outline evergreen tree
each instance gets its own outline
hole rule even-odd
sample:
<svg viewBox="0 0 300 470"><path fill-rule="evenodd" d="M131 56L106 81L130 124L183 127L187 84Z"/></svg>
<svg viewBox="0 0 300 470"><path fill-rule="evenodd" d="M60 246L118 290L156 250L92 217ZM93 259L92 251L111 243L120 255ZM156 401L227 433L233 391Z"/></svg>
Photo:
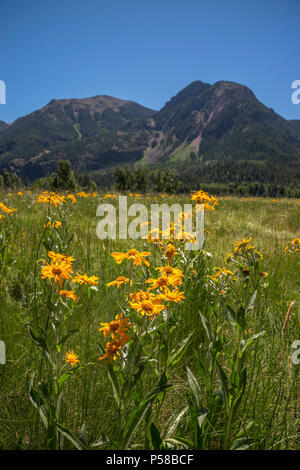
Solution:
<svg viewBox="0 0 300 470"><path fill-rule="evenodd" d="M58 163L55 177L54 178L54 185L53 183L54 188L64 190L69 190L74 191L76 188L76 184L74 174L72 170L71 162L68 160L59 160Z"/></svg>

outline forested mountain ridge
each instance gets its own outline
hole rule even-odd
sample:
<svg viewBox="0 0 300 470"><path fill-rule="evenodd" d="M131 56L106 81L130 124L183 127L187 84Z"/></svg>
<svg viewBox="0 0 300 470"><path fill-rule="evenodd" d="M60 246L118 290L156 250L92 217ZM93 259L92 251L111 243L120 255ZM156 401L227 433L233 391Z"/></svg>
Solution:
<svg viewBox="0 0 300 470"><path fill-rule="evenodd" d="M149 109L133 102L103 95L80 99L51 100L45 107L17 120L9 125L0 120L0 170L8 169L32 180L38 177L47 175L54 171L58 160L69 159L77 172L109 171L117 166L131 165L140 166L166 166L182 168L184 174L196 166L197 172L209 177L206 166L210 167L213 162L239 161L258 162L253 164L259 174L259 162L272 162L280 167L298 167L300 163L300 120L286 120L271 109L263 105L249 88L234 82L220 81L212 85L196 80L168 101L160 111ZM264 168L264 174L268 173Z"/></svg>
<svg viewBox="0 0 300 470"><path fill-rule="evenodd" d="M90 171L118 163L134 161L142 156L152 130L153 123L147 121L155 112L136 103L107 96L97 96L92 98L61 100L52 100L43 108L17 120L0 133L0 168L18 171L21 176L26 176L32 179L49 174L54 171L58 160L69 159L76 171Z"/></svg>

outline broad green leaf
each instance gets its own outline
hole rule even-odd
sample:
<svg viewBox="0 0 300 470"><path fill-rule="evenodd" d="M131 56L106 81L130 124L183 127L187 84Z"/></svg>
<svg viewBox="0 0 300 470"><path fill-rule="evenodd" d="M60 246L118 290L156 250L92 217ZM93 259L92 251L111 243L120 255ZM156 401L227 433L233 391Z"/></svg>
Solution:
<svg viewBox="0 0 300 470"><path fill-rule="evenodd" d="M216 365L217 365L220 378L222 387L223 396L227 412L229 412L229 397L228 380L226 375L222 367L219 362L220 361L216 361Z"/></svg>
<svg viewBox="0 0 300 470"><path fill-rule="evenodd" d="M62 433L66 439L67 439L79 450L85 450L87 449L86 445L71 432L62 425L58 423L56 425L60 433Z"/></svg>
<svg viewBox="0 0 300 470"><path fill-rule="evenodd" d="M182 449L182 447L186 449L194 449L194 447L195 447L193 442L189 440L179 436L173 436L175 437L163 439L165 444L170 444L176 446L180 446Z"/></svg>
<svg viewBox="0 0 300 470"><path fill-rule="evenodd" d="M244 353L249 346L258 338L266 333L265 329L264 331L263 331L259 333L254 335L247 340L242 349L242 353Z"/></svg>
<svg viewBox="0 0 300 470"><path fill-rule="evenodd" d="M255 301L257 296L257 291L256 289L252 296L247 307L246 311L254 310L253 309L255 305Z"/></svg>
<svg viewBox="0 0 300 470"><path fill-rule="evenodd" d="M236 321L239 326L241 329L245 329L246 328L246 324L245 309L242 307L240 307L237 312Z"/></svg>
<svg viewBox="0 0 300 470"><path fill-rule="evenodd" d="M159 431L153 422L152 421L150 428L151 437L152 443L154 450L160 450L164 448L161 437Z"/></svg>
<svg viewBox="0 0 300 470"><path fill-rule="evenodd" d="M78 437L81 442L83 442L84 445L87 446L87 435L85 423L83 423L80 430L78 434Z"/></svg>
<svg viewBox="0 0 300 470"><path fill-rule="evenodd" d="M200 388L199 384L197 380L189 368L187 367L188 378L188 382L190 386L192 392L195 399L195 401L197 409L201 409L202 408L201 399L201 395Z"/></svg>
<svg viewBox="0 0 300 470"><path fill-rule="evenodd" d="M188 406L186 406L182 409L176 410L170 418L167 424L166 429L164 435L165 438L172 437L172 436L176 431L179 424L182 420L183 418L186 414L188 410Z"/></svg>
<svg viewBox="0 0 300 470"><path fill-rule="evenodd" d="M100 437L96 442L91 444L90 446L93 447L102 447L110 443L108 436L106 435L104 435Z"/></svg>
<svg viewBox="0 0 300 470"><path fill-rule="evenodd" d="M63 383L71 376L71 373L66 373L64 374L60 377L58 381L56 393L59 393L61 391Z"/></svg>
<svg viewBox="0 0 300 470"><path fill-rule="evenodd" d="M204 328L206 332L208 338L211 342L212 343L214 342L214 338L212 333L211 330L210 325L206 317L200 313L201 320Z"/></svg>
<svg viewBox="0 0 300 470"><path fill-rule="evenodd" d="M133 436L135 432L138 428L142 421L149 408L152 404L155 398L163 391L171 387L165 383L164 385L160 385L149 392L144 400L140 404L137 409L134 410L130 415L124 428L123 433L121 444L121 449L127 449Z"/></svg>
<svg viewBox="0 0 300 470"><path fill-rule="evenodd" d="M39 414L44 425L47 430L49 425L48 418L47 414L48 416L47 410L45 406L43 398L40 396L38 392L34 390L33 385L33 383L34 375L33 375L31 380L29 392L29 398L34 407L38 410Z"/></svg>
<svg viewBox="0 0 300 470"><path fill-rule="evenodd" d="M110 380L112 386L114 398L119 408L120 404L120 389L118 379L114 371L113 366L112 364L108 364L107 367L108 372L108 376Z"/></svg>
<svg viewBox="0 0 300 470"><path fill-rule="evenodd" d="M179 344L171 353L170 357L168 361L168 365L172 370L182 358L193 334L193 332L192 332L185 338Z"/></svg>
<svg viewBox="0 0 300 470"><path fill-rule="evenodd" d="M60 342L56 347L58 352L60 352L62 347L67 340L68 339L75 333L79 331L79 329L74 329L70 331L69 332L69 333L63 337L60 341Z"/></svg>
<svg viewBox="0 0 300 470"><path fill-rule="evenodd" d="M52 360L50 354L48 347L45 340L41 337L30 327L28 327L28 330L30 334L33 339L42 349L44 354L48 360L51 364L52 365L54 365Z"/></svg>
<svg viewBox="0 0 300 470"><path fill-rule="evenodd" d="M231 450L247 450L251 449L251 446L256 442L252 439L246 438L241 438L234 441L230 449Z"/></svg>
<svg viewBox="0 0 300 470"><path fill-rule="evenodd" d="M208 410L207 409L203 409L203 413L197 416L198 423L200 430L201 428L203 423L208 413Z"/></svg>

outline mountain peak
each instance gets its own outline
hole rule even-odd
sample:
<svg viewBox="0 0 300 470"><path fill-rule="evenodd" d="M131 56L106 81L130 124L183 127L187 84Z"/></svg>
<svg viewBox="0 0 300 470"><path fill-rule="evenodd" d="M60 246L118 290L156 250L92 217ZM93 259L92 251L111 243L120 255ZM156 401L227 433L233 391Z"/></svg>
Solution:
<svg viewBox="0 0 300 470"><path fill-rule="evenodd" d="M226 91L238 94L238 93L242 96L248 96L256 99L255 95L251 89L244 85L232 81L228 81L222 80L224 81L218 81L214 83L213 87L223 91Z"/></svg>
<svg viewBox="0 0 300 470"><path fill-rule="evenodd" d="M168 101L165 106L178 104L178 102L188 99L190 99L201 94L207 89L211 87L211 85L210 84L199 81L194 81L187 86L179 92Z"/></svg>
<svg viewBox="0 0 300 470"><path fill-rule="evenodd" d="M131 101L103 95L84 98L54 99L42 108L16 121L10 126L0 121L0 169L12 167L30 178L45 175L54 170L58 159L70 159L75 171L93 171L133 162L165 164L189 163L200 164L212 161L228 159L245 160L300 160L300 125L298 121L289 122L262 104L248 87L235 82L222 80L212 84L196 80L188 85L171 98L159 112L151 110Z"/></svg>

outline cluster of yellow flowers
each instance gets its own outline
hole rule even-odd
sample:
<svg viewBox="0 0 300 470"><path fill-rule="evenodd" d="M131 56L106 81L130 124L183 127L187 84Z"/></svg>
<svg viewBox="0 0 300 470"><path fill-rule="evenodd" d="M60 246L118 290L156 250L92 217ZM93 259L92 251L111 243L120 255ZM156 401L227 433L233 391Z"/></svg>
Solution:
<svg viewBox="0 0 300 470"><path fill-rule="evenodd" d="M103 332L105 338L106 337L111 334L112 341L106 343L104 356L99 357L99 361L105 359L107 363L110 363L111 359L116 360L120 354L121 349L131 338L127 333L127 329L132 326L128 319L121 314L116 316L114 320L108 323L100 323L101 328L99 328L99 332ZM121 264L126 259L130 260L132 264L139 266L144 262L148 266L150 265L145 256L150 256L151 252L138 252L138 250L132 249L126 253L118 252L111 253L117 264ZM124 276L119 276L117 279L106 284L107 287L116 285L118 288L127 284L132 285L132 280Z"/></svg>
<svg viewBox="0 0 300 470"><path fill-rule="evenodd" d="M248 238L250 239L244 239L241 241L234 241L235 246L234 250L234 254L233 256L235 257L240 254L249 254L251 253L256 257L261 259L262 257L261 253L252 245L250 245L251 240L252 242L252 237ZM231 255L227 255L227 260L230 256Z"/></svg>
<svg viewBox="0 0 300 470"><path fill-rule="evenodd" d="M129 281L130 282L130 286L132 286L133 282L132 280L129 280L129 278L122 276L120 276L115 279L115 280L110 282L105 285L108 287L110 287L116 285L119 289L122 286L126 285Z"/></svg>
<svg viewBox="0 0 300 470"><path fill-rule="evenodd" d="M21 191L20 191L15 195L19 196L23 196L25 194ZM25 193L28 194L32 194L32 191L30 190L25 190ZM9 192L7 195L10 197L11 197L15 194Z"/></svg>
<svg viewBox="0 0 300 470"><path fill-rule="evenodd" d="M45 191L40 195L39 195L37 199L37 203L43 203L50 204L56 207L60 206L61 204L66 202L69 201L74 204L78 202L73 194L69 194L66 196L62 195L62 196L54 192Z"/></svg>
<svg viewBox="0 0 300 470"><path fill-rule="evenodd" d="M219 294L223 295L227 293L230 288L230 281L237 281L240 277L244 280L249 277L251 273L254 274L258 266L258 260L262 259L262 255L254 246L250 244L252 237L248 239L244 239L241 241L234 241L235 246L233 254L227 253L224 259L226 265L230 263L237 269L235 270L230 270L225 267L214 267L214 275L209 275L210 282ZM268 277L268 273L264 272L256 273L262 278Z"/></svg>
<svg viewBox="0 0 300 470"><path fill-rule="evenodd" d="M6 205L1 202L0 203L0 209L7 213L8 214L12 214L18 209L12 209L14 208L10 209L11 208L4 206Z"/></svg>
<svg viewBox="0 0 300 470"><path fill-rule="evenodd" d="M132 326L128 319L121 314L117 315L114 320L108 323L100 323L99 332L103 332L104 337L111 335L112 342L107 342L105 346L105 352L102 357L99 357L99 360L106 359L106 362L109 363L111 359L116 360L120 353L121 348L131 339L127 333L128 328Z"/></svg>
<svg viewBox="0 0 300 470"><path fill-rule="evenodd" d="M284 252L295 253L299 251L300 251L300 238L295 238L285 247Z"/></svg>
<svg viewBox="0 0 300 470"><path fill-rule="evenodd" d="M164 240L174 243L179 242L183 243L188 242L196 243L196 238L195 233L189 232L186 230L185 221L190 220L192 221L193 216L193 212L181 212L177 215L177 219L173 222L172 220L168 226L165 230L160 230L156 228L149 231L145 238L149 242L159 244L159 241ZM202 190L199 190L191 195L191 200L196 202L196 204L204 204L204 210L210 211L214 211L215 207L218 203L218 199L214 196L210 195ZM167 197L168 195L164 194L160 197ZM149 225L149 222L146 222L142 225ZM197 207L195 209L197 212Z"/></svg>
<svg viewBox="0 0 300 470"><path fill-rule="evenodd" d="M212 276L208 276L211 280L215 281L220 278L226 276L224 277L230 276L234 276L235 274L235 272L229 270L225 267L219 268L221 267L216 267L214 268L215 274Z"/></svg>
<svg viewBox="0 0 300 470"><path fill-rule="evenodd" d="M83 191L80 192L79 193L78 191L77 196L84 198L95 197L93 198L97 197L97 193L96 192L90 193L86 193Z"/></svg>
<svg viewBox="0 0 300 470"><path fill-rule="evenodd" d="M48 223L42 227L46 228L50 228L52 229L54 228L58 229L62 224L60 221L56 221L52 222L48 221L50 222L46 222Z"/></svg>
<svg viewBox="0 0 300 470"><path fill-rule="evenodd" d="M156 268L159 272L160 276L157 278L150 278L145 281L145 284L149 285L148 290L144 291L140 289L128 295L128 303L131 308L141 315L153 319L155 315L159 315L161 311L166 309L166 305L161 302L173 302L178 303L185 299L183 292L179 292L178 287L182 285L183 272L179 268L171 266L174 257L177 252L174 246L170 244L166 248L164 255L168 260L168 265ZM98 360L106 359L107 364L112 360L116 360L123 346L131 339L127 332L128 328L133 326L126 317L121 314L116 316L114 320L109 323L101 323L99 330L106 338L110 333L112 341L106 343L105 352ZM131 274L133 265L140 266L144 263L148 267L151 265L147 259L151 254L150 252L140 252L136 249L132 249L127 252L114 252L110 254L119 265L125 260L130 260L130 277L120 276L114 281L107 283L107 287L116 285L118 288L127 284L132 285ZM155 293L150 291L158 291Z"/></svg>
<svg viewBox="0 0 300 470"><path fill-rule="evenodd" d="M13 208L9 208L2 203L0 201L0 209L6 213L10 215L16 211L18 209ZM0 218L0 220L4 218L4 215L1 215Z"/></svg>
<svg viewBox="0 0 300 470"><path fill-rule="evenodd" d="M209 210L213 211L215 210L215 206L218 205L218 200L215 196L211 195L210 195L206 192L202 190L200 190L196 192L191 194L191 200L196 202L196 204L203 204L205 210L209 211Z"/></svg>
<svg viewBox="0 0 300 470"><path fill-rule="evenodd" d="M87 273L82 275L78 273L73 277L72 276L73 272L72 268L72 264L75 259L72 257L64 254L56 253L49 251L48 256L51 261L47 264L41 268L41 275L42 279L48 279L52 280L56 283L58 283L61 289L59 294L76 302L77 298L75 291L66 290L62 289L64 281L72 280L72 284L76 284L89 286L90 285L95 286L98 282L98 277L94 276L88 277Z"/></svg>
<svg viewBox="0 0 300 470"><path fill-rule="evenodd" d="M184 230L183 224L184 218L183 213L180 213L178 217L178 223L171 222L168 228L164 230L154 229L150 230L145 238L148 242L155 243L159 240L165 240L175 242L175 241L182 242L191 242L195 243L195 236L191 233Z"/></svg>

